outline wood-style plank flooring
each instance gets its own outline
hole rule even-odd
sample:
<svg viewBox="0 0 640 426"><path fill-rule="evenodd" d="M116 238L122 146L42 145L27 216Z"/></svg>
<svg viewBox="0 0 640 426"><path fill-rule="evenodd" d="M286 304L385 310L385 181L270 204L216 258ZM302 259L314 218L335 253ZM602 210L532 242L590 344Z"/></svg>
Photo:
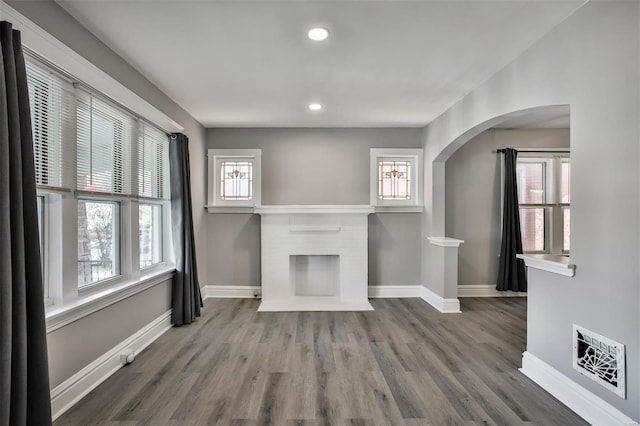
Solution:
<svg viewBox="0 0 640 426"><path fill-rule="evenodd" d="M461 300L463 314L442 314L420 299L373 299L374 312L319 312L257 313L258 299L218 299L206 301L203 316L190 326L171 329L139 355L132 364L124 367L93 391L57 421L56 425L120 424L183 425L307 425L361 425L532 424L565 425L586 424L580 418L518 371L526 344L526 298L485 299L465 298Z"/></svg>

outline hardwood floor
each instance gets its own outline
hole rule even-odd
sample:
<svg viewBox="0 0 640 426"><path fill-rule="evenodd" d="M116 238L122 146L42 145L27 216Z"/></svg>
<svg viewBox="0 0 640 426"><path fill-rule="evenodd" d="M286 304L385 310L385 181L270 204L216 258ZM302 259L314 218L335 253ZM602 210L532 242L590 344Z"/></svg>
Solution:
<svg viewBox="0 0 640 426"><path fill-rule="evenodd" d="M463 314L441 314L420 299L373 299L374 312L318 312L256 313L259 301L248 299L208 299L202 317L190 326L171 329L139 355L134 363L123 368L93 391L57 421L55 425L120 424L185 425L249 425L264 424L285 425L312 424L341 425L550 424L586 424L583 420L517 371L526 343L526 298L489 299L462 298Z"/></svg>

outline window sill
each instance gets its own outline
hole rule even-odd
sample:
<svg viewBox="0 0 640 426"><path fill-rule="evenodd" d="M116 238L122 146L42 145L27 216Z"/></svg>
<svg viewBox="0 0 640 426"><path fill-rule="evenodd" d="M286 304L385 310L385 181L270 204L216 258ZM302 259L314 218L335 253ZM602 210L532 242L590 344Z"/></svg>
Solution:
<svg viewBox="0 0 640 426"><path fill-rule="evenodd" d="M428 237L430 244L442 247L453 247L458 248L465 241L461 240L447 237Z"/></svg>
<svg viewBox="0 0 640 426"><path fill-rule="evenodd" d="M115 285L98 292L94 292L89 295L82 295L68 303L48 307L46 314L46 322L47 334L71 323L150 288L172 278L175 271L175 267L168 267L156 272L142 277L138 280L123 283Z"/></svg>
<svg viewBox="0 0 640 426"><path fill-rule="evenodd" d="M396 206L390 205L375 205L374 208L376 213L422 213L424 209L424 205L400 205Z"/></svg>
<svg viewBox="0 0 640 426"><path fill-rule="evenodd" d="M537 269L569 277L573 277L575 274L576 265L570 263L570 259L568 256L549 254L518 254L517 258L524 260L526 266Z"/></svg>
<svg viewBox="0 0 640 426"><path fill-rule="evenodd" d="M248 213L253 214L256 206L217 206L209 205L205 207L208 213L221 213L225 214L234 213Z"/></svg>

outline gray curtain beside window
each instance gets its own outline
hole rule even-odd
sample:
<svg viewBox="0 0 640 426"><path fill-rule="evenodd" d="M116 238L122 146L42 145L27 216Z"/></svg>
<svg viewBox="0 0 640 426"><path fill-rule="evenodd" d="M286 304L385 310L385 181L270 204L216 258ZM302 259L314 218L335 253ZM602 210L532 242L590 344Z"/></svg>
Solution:
<svg viewBox="0 0 640 426"><path fill-rule="evenodd" d="M13 30L10 23L3 21L0 25L1 58L0 81L0 339L1 343L0 362L0 425L51 425L51 413L42 270L40 257L33 143L26 72L19 31Z"/></svg>
<svg viewBox="0 0 640 426"><path fill-rule="evenodd" d="M170 136L170 168L171 200L173 241L176 264L176 274L173 281L172 298L172 324L177 325L191 324L200 314L200 310L203 305L197 273L195 245L193 226L188 139L185 135L177 133Z"/></svg>
<svg viewBox="0 0 640 426"><path fill-rule="evenodd" d="M508 291L527 292L527 285L524 261L516 258L516 254L522 254L522 245L520 221L516 170L517 160L517 151L507 147L504 151L504 192L502 237L499 268L496 288L500 291Z"/></svg>

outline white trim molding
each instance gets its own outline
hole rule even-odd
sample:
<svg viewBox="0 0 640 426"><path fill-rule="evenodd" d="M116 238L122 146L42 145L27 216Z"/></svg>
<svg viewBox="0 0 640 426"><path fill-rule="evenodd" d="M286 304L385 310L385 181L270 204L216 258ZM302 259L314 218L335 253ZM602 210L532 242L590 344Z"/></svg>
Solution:
<svg viewBox="0 0 640 426"><path fill-rule="evenodd" d="M445 299L437 295L422 285L374 285L368 287L368 298L421 298L442 313L460 313L460 303L457 298L451 299ZM213 285L207 285L201 288L203 299L216 298L261 298L261 286ZM282 305L280 310L287 310ZM362 306L358 306L358 310L362 310ZM258 296L255 295L257 291Z"/></svg>
<svg viewBox="0 0 640 426"><path fill-rule="evenodd" d="M635 421L593 393L587 390L570 379L548 364L526 350L523 355L520 371L588 422L594 425L639 425Z"/></svg>
<svg viewBox="0 0 640 426"><path fill-rule="evenodd" d="M422 285L376 285L368 287L368 298L416 298L421 297L422 291Z"/></svg>
<svg viewBox="0 0 640 426"><path fill-rule="evenodd" d="M171 310L169 310L98 358L56 387L51 391L52 417L54 421L90 392L112 375L123 366L120 355L126 350L133 350L133 354L138 354L168 330L172 327L171 322Z"/></svg>
<svg viewBox="0 0 640 426"><path fill-rule="evenodd" d="M374 208L369 205L264 205L255 207L254 212L258 214L280 214L284 215L295 214L370 214L374 212Z"/></svg>
<svg viewBox="0 0 640 426"><path fill-rule="evenodd" d="M516 257L524 260L526 266L537 269L569 277L573 277L575 275L576 265L570 263L570 258L566 256L549 254L518 254Z"/></svg>
<svg viewBox="0 0 640 426"><path fill-rule="evenodd" d="M444 298L438 295L431 290L425 286L421 286L421 293L420 297L439 311L443 313L460 313L460 303L458 298Z"/></svg>
<svg viewBox="0 0 640 426"><path fill-rule="evenodd" d="M463 242L464 244L464 240L462 240L446 237L428 237L429 242L433 245L444 247L454 247L458 248Z"/></svg>
<svg viewBox="0 0 640 426"><path fill-rule="evenodd" d="M527 297L527 292L500 291L496 290L496 284L490 284L488 285L458 285L458 297Z"/></svg>
<svg viewBox="0 0 640 426"><path fill-rule="evenodd" d="M214 298L261 298L261 286L257 286L217 285L205 285L207 286L201 287L203 299Z"/></svg>

